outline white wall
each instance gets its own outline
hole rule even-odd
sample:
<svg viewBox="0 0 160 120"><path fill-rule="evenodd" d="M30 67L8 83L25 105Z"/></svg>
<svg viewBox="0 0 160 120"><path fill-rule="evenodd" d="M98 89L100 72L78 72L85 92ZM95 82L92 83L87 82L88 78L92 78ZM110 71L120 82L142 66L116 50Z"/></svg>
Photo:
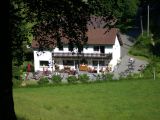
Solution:
<svg viewBox="0 0 160 120"><path fill-rule="evenodd" d="M114 52L113 51L113 45L106 45L105 48L105 52L106 54Z"/></svg>
<svg viewBox="0 0 160 120"><path fill-rule="evenodd" d="M93 46L92 45L88 45L88 47L86 49L84 46L83 50L83 53L94 53Z"/></svg>
<svg viewBox="0 0 160 120"><path fill-rule="evenodd" d="M92 45L88 45L87 49L86 47L84 47L82 52L85 53L94 53L98 51L94 51L94 46ZM53 51L53 52L64 53L70 52L67 46L64 46L63 48L63 52L62 50L59 50L59 48L55 48ZM105 48L105 53L107 54L108 53L112 53L113 51L113 46L111 45L106 45ZM78 52L78 49L74 49L74 52ZM100 51L97 52L100 53Z"/></svg>
<svg viewBox="0 0 160 120"><path fill-rule="evenodd" d="M112 66L112 71L114 67L114 66L118 64L117 63L121 56L121 47L117 37L116 35L115 45L114 43L113 47L112 51L113 49L112 58L112 59L109 64Z"/></svg>
<svg viewBox="0 0 160 120"><path fill-rule="evenodd" d="M111 67L114 68L114 66L118 63L116 62L120 59L121 55L121 47L119 42L117 36L116 37L115 43L112 47L112 45L106 45L105 48L105 53L112 53L112 59L109 64L113 66ZM43 71L43 67L41 65L40 67L40 62L38 61L43 60L47 61L52 62L52 52L48 51L44 51L44 53L39 56L37 56L37 53L42 53L35 50L34 53L34 67L36 72L38 70ZM95 53L94 48L93 50L93 45L89 45L87 49L84 46L83 51L83 53ZM63 51L58 49L59 48L55 48L53 51L53 52L57 52L62 53L70 52L67 46L64 46L63 49ZM63 69L64 65L63 67L63 59L59 59L57 64L59 64L60 69ZM52 71L52 68L51 67L47 68ZM73 51L77 52L78 50L76 49ZM54 68L53 69L54 71Z"/></svg>
<svg viewBox="0 0 160 120"><path fill-rule="evenodd" d="M37 71L38 70L43 71L43 66L40 66L40 61L47 61L52 62L52 53L50 51L46 51L40 52L36 50L34 50L34 70ZM48 66L45 67L49 69L48 70L52 71L51 65L49 68L49 66L47 67Z"/></svg>
<svg viewBox="0 0 160 120"><path fill-rule="evenodd" d="M61 50L58 49L60 48L56 48L52 51L56 52L61 53L63 52L64 53L71 52L70 50L69 52L68 46L64 45L66 46L63 46L63 51ZM93 48L94 47L90 45L86 50L85 46L83 49L83 53L94 53ZM74 52L78 52L78 49L74 48Z"/></svg>
<svg viewBox="0 0 160 120"><path fill-rule="evenodd" d="M70 52L68 48L69 47L65 45L64 47L63 45L63 52L62 50L58 50L60 49L56 47L56 48L52 51L61 53L64 52L62 53Z"/></svg>

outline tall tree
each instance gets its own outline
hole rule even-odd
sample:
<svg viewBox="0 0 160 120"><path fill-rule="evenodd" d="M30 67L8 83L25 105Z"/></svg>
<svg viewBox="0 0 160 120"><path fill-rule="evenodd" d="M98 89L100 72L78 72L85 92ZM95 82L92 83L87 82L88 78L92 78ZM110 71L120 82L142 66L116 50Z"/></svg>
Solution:
<svg viewBox="0 0 160 120"><path fill-rule="evenodd" d="M144 16L142 17L147 19L143 19L144 27L146 30L147 26L148 18L147 20L148 14L148 9L149 11L149 21L150 21L148 25L149 25L148 27L150 28L149 31L150 34L148 35L150 35L148 41L151 43L152 40L151 48L152 49L150 49L153 54L157 56L160 56L160 32L159 34L160 28L160 21L159 23L160 19L160 0L140 0L141 2L140 6L141 8L141 15ZM149 5L149 10L148 8Z"/></svg>
<svg viewBox="0 0 160 120"><path fill-rule="evenodd" d="M26 36L28 35L25 27L24 26L24 18L27 17L29 21L30 20L33 20L30 22L36 22L36 26L35 24L34 29L33 35L37 37L39 41L38 41L40 44L40 48L43 48L48 45L47 42L47 38L43 39L45 35L51 35L50 38L54 38L53 42L52 40L53 45L58 44L56 45L61 46L61 41L62 37L65 38L69 39L69 43L72 49L74 45L76 46L80 49L82 44L84 44L87 40L87 38L85 34L87 30L86 24L89 18L89 12L88 5L86 4L80 0L29 0L25 1L24 5L21 0L11 0L9 3L9 39L11 40L10 45L6 43L4 47L1 47L1 51L8 50L12 50L13 52L9 52L3 57L8 58L10 57L8 56L13 56L10 58L16 59L18 64L22 64L20 63L19 63L23 57L23 48L22 46L24 41L28 41ZM4 70L3 70L2 74L8 73L4 80L2 81L1 82L1 99L2 97L0 104L2 107L0 107L2 112L0 115L0 119L7 120L16 120L16 114L15 116L12 88L12 73L6 69ZM10 70L12 69L11 65L12 61L12 59L1 59L1 62L5 68L6 63ZM26 2L29 8L28 10L27 8L29 16L24 16L23 15L23 11L22 6L26 6ZM43 41L46 40L45 42Z"/></svg>
<svg viewBox="0 0 160 120"><path fill-rule="evenodd" d="M13 60L18 66L22 64L24 60L24 55L26 47L26 45L30 43L29 38L31 34L31 30L30 25L32 23L28 23L27 19L26 21L27 15L26 17L27 6L22 2L24 1L18 0L11 0L10 3L11 4L10 7L10 19L9 24L10 22L9 28L10 32L10 36L12 40L12 56Z"/></svg>
<svg viewBox="0 0 160 120"><path fill-rule="evenodd" d="M12 88L12 69L11 62L12 64L11 53L11 37L10 30L12 29L9 29L9 31L6 31L6 29L3 29L1 33L2 33L2 39L4 36L3 44L0 48L2 53L4 53L3 55L3 59L0 59L0 63L2 71L0 73L1 77L0 90L1 91L0 98L0 108L1 110L0 115L0 119L3 120L15 120L17 119L15 114L14 107L13 97ZM15 13L15 9L14 9L12 4L9 3L9 10L11 10L11 11L6 12L5 10L5 13L3 8L2 12L3 11L6 15L1 15L3 16L2 21L9 12L9 17L11 17L10 14L12 10L12 14L13 13ZM9 26L13 27L12 26L11 24L15 24L10 22L9 21ZM3 20L3 24L7 23L6 18L4 22ZM14 16L13 19L17 17L15 16ZM1 29L3 28L2 26ZM5 27L7 27L6 25Z"/></svg>
<svg viewBox="0 0 160 120"><path fill-rule="evenodd" d="M91 9L93 9L92 12L92 14L103 16L107 16L111 21L114 20L116 20L116 24L113 24L120 28L123 28L123 26L127 27L127 24L129 27L129 25L133 20L133 18L136 14L138 9L139 1L140 0L88 0L88 4L89 3ZM110 23L106 25L108 27L109 24L110 26Z"/></svg>
<svg viewBox="0 0 160 120"><path fill-rule="evenodd" d="M87 22L90 18L90 12L89 8L87 4L81 0L26 0L26 2L29 8L28 16L30 16L29 20L32 20L36 21L36 24L33 28L34 32L33 33L35 39L39 44L39 48L42 49L50 47L51 43L54 47L56 45L60 47L63 45L64 41L62 40L67 39L69 39L68 43L70 47L70 50L73 50L73 47L77 47L80 53L83 43L84 45L87 41L87 35L86 37L87 25L86 27Z"/></svg>

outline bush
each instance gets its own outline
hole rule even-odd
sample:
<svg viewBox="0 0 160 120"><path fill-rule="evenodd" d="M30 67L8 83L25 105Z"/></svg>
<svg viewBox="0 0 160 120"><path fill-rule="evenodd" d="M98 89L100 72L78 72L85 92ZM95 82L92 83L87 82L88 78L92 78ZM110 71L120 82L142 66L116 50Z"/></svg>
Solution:
<svg viewBox="0 0 160 120"><path fill-rule="evenodd" d="M75 83L79 80L75 77L77 76L69 76L67 79L68 83Z"/></svg>
<svg viewBox="0 0 160 120"><path fill-rule="evenodd" d="M156 57L154 58L152 58L150 63L148 64L146 68L143 72L143 76L146 78L153 78L154 74L154 70L155 72L156 78L160 78L160 68L159 70L160 66L160 58Z"/></svg>
<svg viewBox="0 0 160 120"><path fill-rule="evenodd" d="M104 80L102 81L108 80L112 80L113 78L113 74L111 73L107 73L105 74L101 74L97 75L96 80Z"/></svg>
<svg viewBox="0 0 160 120"><path fill-rule="evenodd" d="M21 80L15 79L13 77L12 83L13 81L13 87L16 88L21 86L22 82Z"/></svg>
<svg viewBox="0 0 160 120"><path fill-rule="evenodd" d="M55 84L61 83L62 79L63 78L59 75L53 75L51 79L53 83L57 83Z"/></svg>
<svg viewBox="0 0 160 120"><path fill-rule="evenodd" d="M87 83L89 80L89 76L87 74L83 74L78 76L78 80L79 80L83 83Z"/></svg>
<svg viewBox="0 0 160 120"><path fill-rule="evenodd" d="M110 73L107 73L106 76L106 80L112 80L114 75L115 74Z"/></svg>
<svg viewBox="0 0 160 120"><path fill-rule="evenodd" d="M143 36L141 35L137 38L136 42L132 48L130 49L129 53L136 56L142 56L148 58L150 58L151 52L152 51L150 51L152 47L151 40L151 36L148 37L147 35L147 31L146 33L145 31Z"/></svg>
<svg viewBox="0 0 160 120"><path fill-rule="evenodd" d="M39 85L42 85L50 83L49 82L48 78L43 77L41 78L40 79L38 82Z"/></svg>
<svg viewBox="0 0 160 120"><path fill-rule="evenodd" d="M21 74L20 67L13 65L12 66L12 73L13 79L21 80L20 79Z"/></svg>

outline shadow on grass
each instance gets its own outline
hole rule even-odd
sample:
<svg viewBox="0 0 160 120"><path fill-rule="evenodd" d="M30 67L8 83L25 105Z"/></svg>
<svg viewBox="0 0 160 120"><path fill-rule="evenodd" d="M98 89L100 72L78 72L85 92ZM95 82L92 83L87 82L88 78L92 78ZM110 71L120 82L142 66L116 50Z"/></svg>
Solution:
<svg viewBox="0 0 160 120"><path fill-rule="evenodd" d="M26 118L21 116L17 116L17 120L30 120Z"/></svg>

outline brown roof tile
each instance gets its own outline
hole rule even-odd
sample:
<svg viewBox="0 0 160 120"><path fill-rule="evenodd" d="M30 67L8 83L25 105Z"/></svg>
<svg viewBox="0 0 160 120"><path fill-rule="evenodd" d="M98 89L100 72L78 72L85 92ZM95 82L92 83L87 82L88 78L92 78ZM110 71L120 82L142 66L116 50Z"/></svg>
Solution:
<svg viewBox="0 0 160 120"><path fill-rule="evenodd" d="M118 40L119 40L121 46L123 44L119 34L117 33L119 33L118 29L114 28L111 28L109 31L107 28L103 28L105 24L104 19L103 21L103 17L101 17L91 16L91 20L89 21L87 26L88 28L88 29L87 33L86 33L88 37L88 42L86 43L96 45L100 44L98 45L103 45L107 44L109 45L113 45L115 42L116 35L118 36ZM32 44L32 48L38 48L39 46L37 42L38 41L33 40ZM61 40L66 43L67 39L66 41L66 37L65 39ZM52 42L52 39L51 40Z"/></svg>
<svg viewBox="0 0 160 120"><path fill-rule="evenodd" d="M115 43L115 39L118 31L117 30L116 28L113 28L108 31L107 29L101 28L97 28L95 29L89 29L87 33L88 39L88 44L104 44L102 45L107 44L111 44L111 45Z"/></svg>
<svg viewBox="0 0 160 120"><path fill-rule="evenodd" d="M87 42L88 44L97 45L113 45L115 43L115 39L118 32L118 29L114 28L112 28L109 30L102 28L95 28L97 29L91 28L93 29L89 29L87 33L86 33L88 37L88 42ZM38 41L33 41L32 44L32 48L38 48L39 46L37 42ZM118 36L118 39L121 45L123 44L120 38Z"/></svg>

